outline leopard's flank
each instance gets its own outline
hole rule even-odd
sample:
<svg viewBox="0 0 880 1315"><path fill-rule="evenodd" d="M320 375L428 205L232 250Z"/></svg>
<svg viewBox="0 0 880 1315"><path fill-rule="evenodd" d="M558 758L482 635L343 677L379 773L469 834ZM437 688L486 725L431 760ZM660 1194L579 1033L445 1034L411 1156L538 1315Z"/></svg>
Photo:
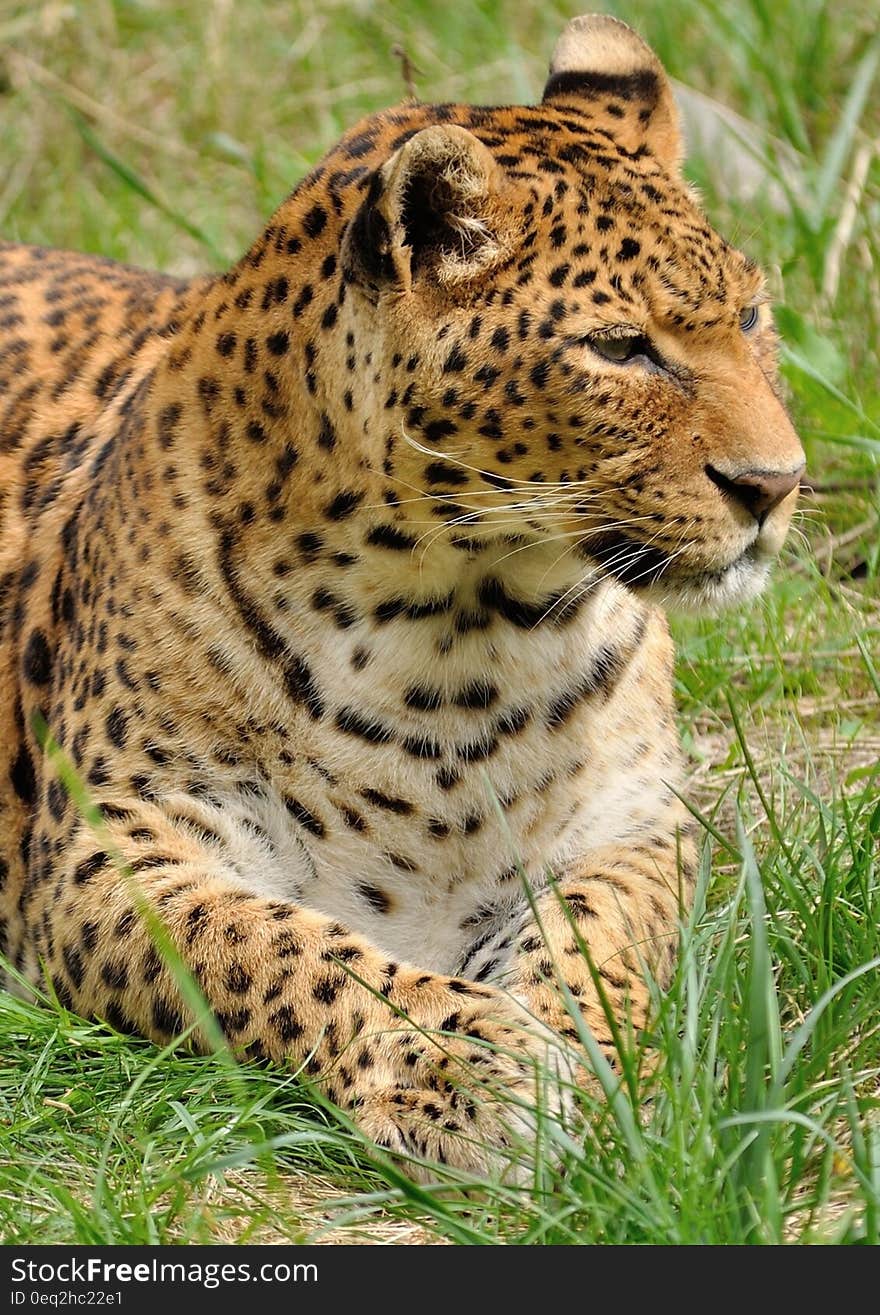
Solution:
<svg viewBox="0 0 880 1315"><path fill-rule="evenodd" d="M236 1053L300 1069L382 1146L478 1173L501 1172L506 1147L531 1131L536 1101L566 1102L537 1088L541 1070L577 1076L575 1002L612 1063L615 1040L596 988L599 982L624 1032L646 1026L653 982L666 982L693 878L693 844L680 786L665 602L700 609L745 601L759 590L787 532L804 458L776 385L774 333L758 269L710 228L680 172L681 144L672 92L656 57L626 25L598 16L573 20L560 37L540 107L403 104L357 123L281 206L247 254L228 273L184 283L91 257L18 245L0 246L0 929L12 989L49 987L67 1008L166 1044L189 1023L177 976L155 944L145 902L170 935ZM98 829L72 803L39 733L43 723L104 816Z"/></svg>

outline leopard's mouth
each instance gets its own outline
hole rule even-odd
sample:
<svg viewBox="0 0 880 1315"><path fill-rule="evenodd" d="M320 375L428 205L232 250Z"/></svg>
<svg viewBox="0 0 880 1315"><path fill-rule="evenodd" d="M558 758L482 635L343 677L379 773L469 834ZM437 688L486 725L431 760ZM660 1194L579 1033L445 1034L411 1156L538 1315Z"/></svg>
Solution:
<svg viewBox="0 0 880 1315"><path fill-rule="evenodd" d="M584 555L601 567L604 573L640 593L647 594L663 605L686 611L713 611L742 602L757 595L765 584L775 553L768 553L757 537L726 565L695 569L692 563L679 564L679 554L617 534L608 534L599 543L583 549Z"/></svg>
<svg viewBox="0 0 880 1315"><path fill-rule="evenodd" d="M649 543L642 543L618 533L606 533L582 548L583 554L620 582L634 588L645 587L655 583L672 565L673 555Z"/></svg>

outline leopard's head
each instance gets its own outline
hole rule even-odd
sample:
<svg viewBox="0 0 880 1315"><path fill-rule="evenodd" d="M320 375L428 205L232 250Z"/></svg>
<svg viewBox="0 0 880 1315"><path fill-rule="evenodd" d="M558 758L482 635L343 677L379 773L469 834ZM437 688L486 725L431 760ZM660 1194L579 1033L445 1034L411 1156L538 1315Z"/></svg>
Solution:
<svg viewBox="0 0 880 1315"><path fill-rule="evenodd" d="M774 328L759 269L710 228L681 172L682 145L672 91L656 55L627 27L609 17L573 19L558 42L540 108L405 107L394 114L396 148L376 170L343 239L342 266L350 291L339 323L351 342L370 343L379 387L360 385L355 410L361 428L381 437L381 459L397 520L436 524L446 535L476 544L494 536L553 543L634 589L652 589L668 602L698 607L732 604L758 592L785 537L805 459L780 397Z"/></svg>

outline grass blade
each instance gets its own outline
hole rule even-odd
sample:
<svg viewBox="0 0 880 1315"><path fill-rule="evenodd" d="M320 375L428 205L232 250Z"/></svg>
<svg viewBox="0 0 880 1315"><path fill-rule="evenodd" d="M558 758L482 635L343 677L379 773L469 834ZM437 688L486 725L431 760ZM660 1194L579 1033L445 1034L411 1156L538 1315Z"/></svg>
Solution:
<svg viewBox="0 0 880 1315"><path fill-rule="evenodd" d="M205 231L159 196L140 175L128 165L102 141L82 114L68 106L68 111L84 143L124 184L161 213L175 225L203 246L216 266L222 269L230 262Z"/></svg>

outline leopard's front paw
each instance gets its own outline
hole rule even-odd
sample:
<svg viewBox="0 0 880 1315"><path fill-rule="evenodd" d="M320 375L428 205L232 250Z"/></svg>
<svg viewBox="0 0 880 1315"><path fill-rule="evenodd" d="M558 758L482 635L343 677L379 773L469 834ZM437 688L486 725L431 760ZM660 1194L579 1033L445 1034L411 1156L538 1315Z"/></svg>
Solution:
<svg viewBox="0 0 880 1315"><path fill-rule="evenodd" d="M534 1178L536 1154L557 1158L562 1132L572 1124L574 1064L567 1046L511 999L493 999L490 1010L481 1004L460 1012L453 1029L441 1034L408 1033L396 1039L406 1047L397 1084L372 1090L358 1102L355 1117L362 1130L379 1145L403 1157L407 1173L423 1182L432 1179L431 1161L477 1177L527 1183Z"/></svg>

